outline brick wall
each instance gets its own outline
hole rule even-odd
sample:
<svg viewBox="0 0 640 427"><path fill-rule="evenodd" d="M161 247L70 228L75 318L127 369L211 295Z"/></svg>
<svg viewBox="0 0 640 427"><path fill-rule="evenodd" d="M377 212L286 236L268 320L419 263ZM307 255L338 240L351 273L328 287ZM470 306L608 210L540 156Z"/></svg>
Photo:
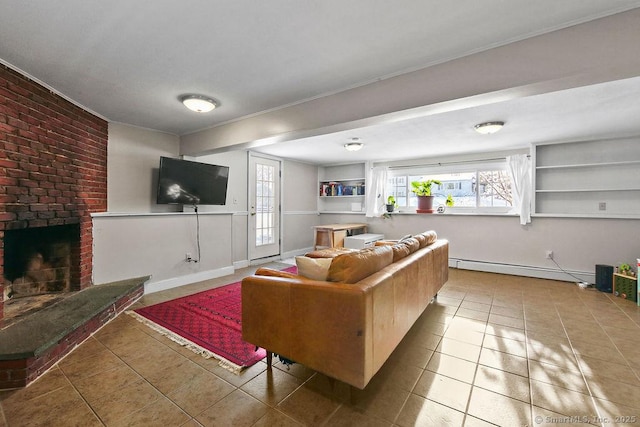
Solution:
<svg viewBox="0 0 640 427"><path fill-rule="evenodd" d="M2 243L5 230L68 224L80 224L79 282L76 288L83 289L91 284L92 268L92 226L91 213L107 211L107 122L87 112L22 75L0 64L0 273L3 272L4 247ZM2 317L2 303L0 298L0 320Z"/></svg>

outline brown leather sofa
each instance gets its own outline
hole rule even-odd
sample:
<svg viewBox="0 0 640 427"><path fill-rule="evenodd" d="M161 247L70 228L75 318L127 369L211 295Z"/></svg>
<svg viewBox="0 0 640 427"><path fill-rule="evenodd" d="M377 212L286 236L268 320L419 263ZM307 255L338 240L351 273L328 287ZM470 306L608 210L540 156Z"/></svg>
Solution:
<svg viewBox="0 0 640 427"><path fill-rule="evenodd" d="M333 258L326 281L313 280L289 273L262 268L242 281L242 332L244 340L279 355L358 388L363 389L384 363L448 278L448 241L437 238L435 232L429 231L399 243L383 242L375 247L347 253L340 253Z"/></svg>

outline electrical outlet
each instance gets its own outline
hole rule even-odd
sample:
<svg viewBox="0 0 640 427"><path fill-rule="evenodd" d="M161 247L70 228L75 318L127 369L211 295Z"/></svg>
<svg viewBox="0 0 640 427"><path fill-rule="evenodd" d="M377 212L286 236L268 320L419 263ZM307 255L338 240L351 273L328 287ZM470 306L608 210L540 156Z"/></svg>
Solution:
<svg viewBox="0 0 640 427"><path fill-rule="evenodd" d="M606 209L606 202L599 202L599 210L601 211L605 211Z"/></svg>
<svg viewBox="0 0 640 427"><path fill-rule="evenodd" d="M547 250L546 253L546 259L553 259L553 251L549 250Z"/></svg>
<svg viewBox="0 0 640 427"><path fill-rule="evenodd" d="M190 262L192 261L192 257L191 253L187 252L185 255L185 260L186 262Z"/></svg>

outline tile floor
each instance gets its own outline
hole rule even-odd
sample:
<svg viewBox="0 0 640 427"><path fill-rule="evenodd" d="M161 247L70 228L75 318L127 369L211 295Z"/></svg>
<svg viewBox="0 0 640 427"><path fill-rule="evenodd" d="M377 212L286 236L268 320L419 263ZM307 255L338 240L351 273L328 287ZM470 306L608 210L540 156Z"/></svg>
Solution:
<svg viewBox="0 0 640 427"><path fill-rule="evenodd" d="M270 372L263 361L238 376L164 338L127 315L121 315L90 338L45 375L25 389L0 393L0 426L272 426L410 426L565 425L578 424L611 425L616 421L640 425L640 309L634 303L592 290L580 290L575 284L451 269L450 280L365 390L353 390L338 381L332 388L326 377L296 364L289 370L278 364ZM224 278L146 296L137 304L147 305L228 283L250 273L248 269Z"/></svg>

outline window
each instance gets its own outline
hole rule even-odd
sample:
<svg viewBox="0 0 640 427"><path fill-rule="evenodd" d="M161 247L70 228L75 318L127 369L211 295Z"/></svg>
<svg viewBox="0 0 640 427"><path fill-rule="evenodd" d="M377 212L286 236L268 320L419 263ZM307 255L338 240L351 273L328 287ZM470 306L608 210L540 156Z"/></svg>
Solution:
<svg viewBox="0 0 640 427"><path fill-rule="evenodd" d="M415 181L434 180L441 181L440 185L436 184L432 185L432 195L435 196L434 206L446 205L447 198L453 199L453 209L461 211L483 211L506 212L512 205L511 181L506 170L506 161L497 163L473 165L466 165L462 169L460 165L440 166L436 168L425 166L424 168L414 167L410 169L393 169L389 171L386 190L388 195L393 195L401 211L410 211L417 206L417 198L411 190L411 182Z"/></svg>

